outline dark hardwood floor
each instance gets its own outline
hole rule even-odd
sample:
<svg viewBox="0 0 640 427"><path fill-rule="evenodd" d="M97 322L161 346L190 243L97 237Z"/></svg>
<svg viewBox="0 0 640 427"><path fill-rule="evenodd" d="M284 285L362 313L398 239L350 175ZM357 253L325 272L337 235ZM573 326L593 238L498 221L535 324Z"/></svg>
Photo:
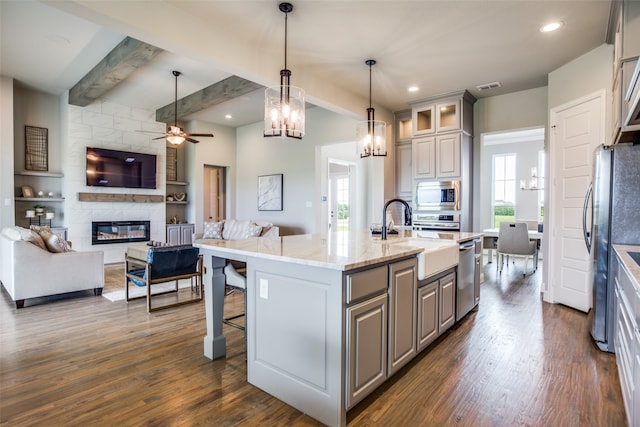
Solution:
<svg viewBox="0 0 640 427"><path fill-rule="evenodd" d="M204 303L191 304L147 314L144 300L112 302L89 292L53 298L30 300L18 311L3 289L0 304L0 424L10 426L126 426L135 425L172 426L193 425L232 426L236 425L315 426L319 423L247 383L243 332L224 325L228 348L227 359L211 361L203 356ZM541 271L522 279L521 265L510 267L497 277L494 264L486 264L480 306L368 398L348 413L349 426L622 426L626 423L614 355L600 352L589 340L587 315L564 306L542 303L539 291ZM106 267L106 290L122 288L122 265ZM228 296L228 311L241 309L241 294Z"/></svg>

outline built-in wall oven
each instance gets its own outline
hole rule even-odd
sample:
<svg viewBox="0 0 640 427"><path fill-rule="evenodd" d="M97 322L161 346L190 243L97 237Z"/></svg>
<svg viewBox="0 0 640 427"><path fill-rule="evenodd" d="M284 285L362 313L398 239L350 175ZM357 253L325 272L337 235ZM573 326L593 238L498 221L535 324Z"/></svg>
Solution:
<svg viewBox="0 0 640 427"><path fill-rule="evenodd" d="M443 210L456 211L460 209L460 181L418 181L416 184L414 198L414 211L434 211Z"/></svg>
<svg viewBox="0 0 640 427"><path fill-rule="evenodd" d="M412 224L414 230L441 230L460 231L460 218L458 214L447 214L424 212L416 212L413 216L413 220Z"/></svg>

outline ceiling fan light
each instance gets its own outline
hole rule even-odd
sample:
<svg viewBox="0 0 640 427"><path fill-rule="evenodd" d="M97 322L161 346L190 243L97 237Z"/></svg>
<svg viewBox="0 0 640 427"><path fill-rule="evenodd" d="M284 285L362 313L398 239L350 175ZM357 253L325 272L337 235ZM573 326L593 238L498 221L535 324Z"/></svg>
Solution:
<svg viewBox="0 0 640 427"><path fill-rule="evenodd" d="M185 138L181 136L177 135L171 135L166 138L168 142L174 145L178 145L182 144L185 140Z"/></svg>

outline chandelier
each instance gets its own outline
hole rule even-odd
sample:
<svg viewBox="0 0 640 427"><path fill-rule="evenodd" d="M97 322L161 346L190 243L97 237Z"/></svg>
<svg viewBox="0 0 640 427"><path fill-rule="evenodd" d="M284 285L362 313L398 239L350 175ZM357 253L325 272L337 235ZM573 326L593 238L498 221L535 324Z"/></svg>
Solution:
<svg viewBox="0 0 640 427"><path fill-rule="evenodd" d="M284 60L284 67L280 72L280 85L267 88L265 94L264 137L287 137L301 139L305 133L305 92L300 88L290 85L291 72L287 67L287 21L288 13L292 12L293 4L284 2L279 4L279 10L285 14L285 37Z"/></svg>
<svg viewBox="0 0 640 427"><path fill-rule="evenodd" d="M361 158L372 156L386 156L386 123L383 121L375 120L374 114L374 110L371 99L371 74L372 66L376 64L376 60L370 59L365 61L365 64L369 66L370 77L369 94L369 108L367 108L367 120L359 123L357 127L356 138L358 146L358 150Z"/></svg>

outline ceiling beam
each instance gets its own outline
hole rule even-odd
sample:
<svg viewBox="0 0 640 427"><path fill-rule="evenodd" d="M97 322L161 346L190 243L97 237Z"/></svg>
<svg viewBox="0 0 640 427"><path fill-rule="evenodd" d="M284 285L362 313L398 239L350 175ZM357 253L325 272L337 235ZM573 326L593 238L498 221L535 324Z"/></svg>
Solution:
<svg viewBox="0 0 640 427"><path fill-rule="evenodd" d="M127 78L130 74L156 57L156 56L164 50L130 37L126 37L90 71L75 85L69 91L69 104L85 107L108 92L119 83Z"/></svg>
<svg viewBox="0 0 640 427"><path fill-rule="evenodd" d="M236 76L232 76L178 100L178 106L179 116L183 117L243 95L256 90L262 88L263 86ZM156 122L173 123L174 119L174 103L172 103L160 108L156 112Z"/></svg>

